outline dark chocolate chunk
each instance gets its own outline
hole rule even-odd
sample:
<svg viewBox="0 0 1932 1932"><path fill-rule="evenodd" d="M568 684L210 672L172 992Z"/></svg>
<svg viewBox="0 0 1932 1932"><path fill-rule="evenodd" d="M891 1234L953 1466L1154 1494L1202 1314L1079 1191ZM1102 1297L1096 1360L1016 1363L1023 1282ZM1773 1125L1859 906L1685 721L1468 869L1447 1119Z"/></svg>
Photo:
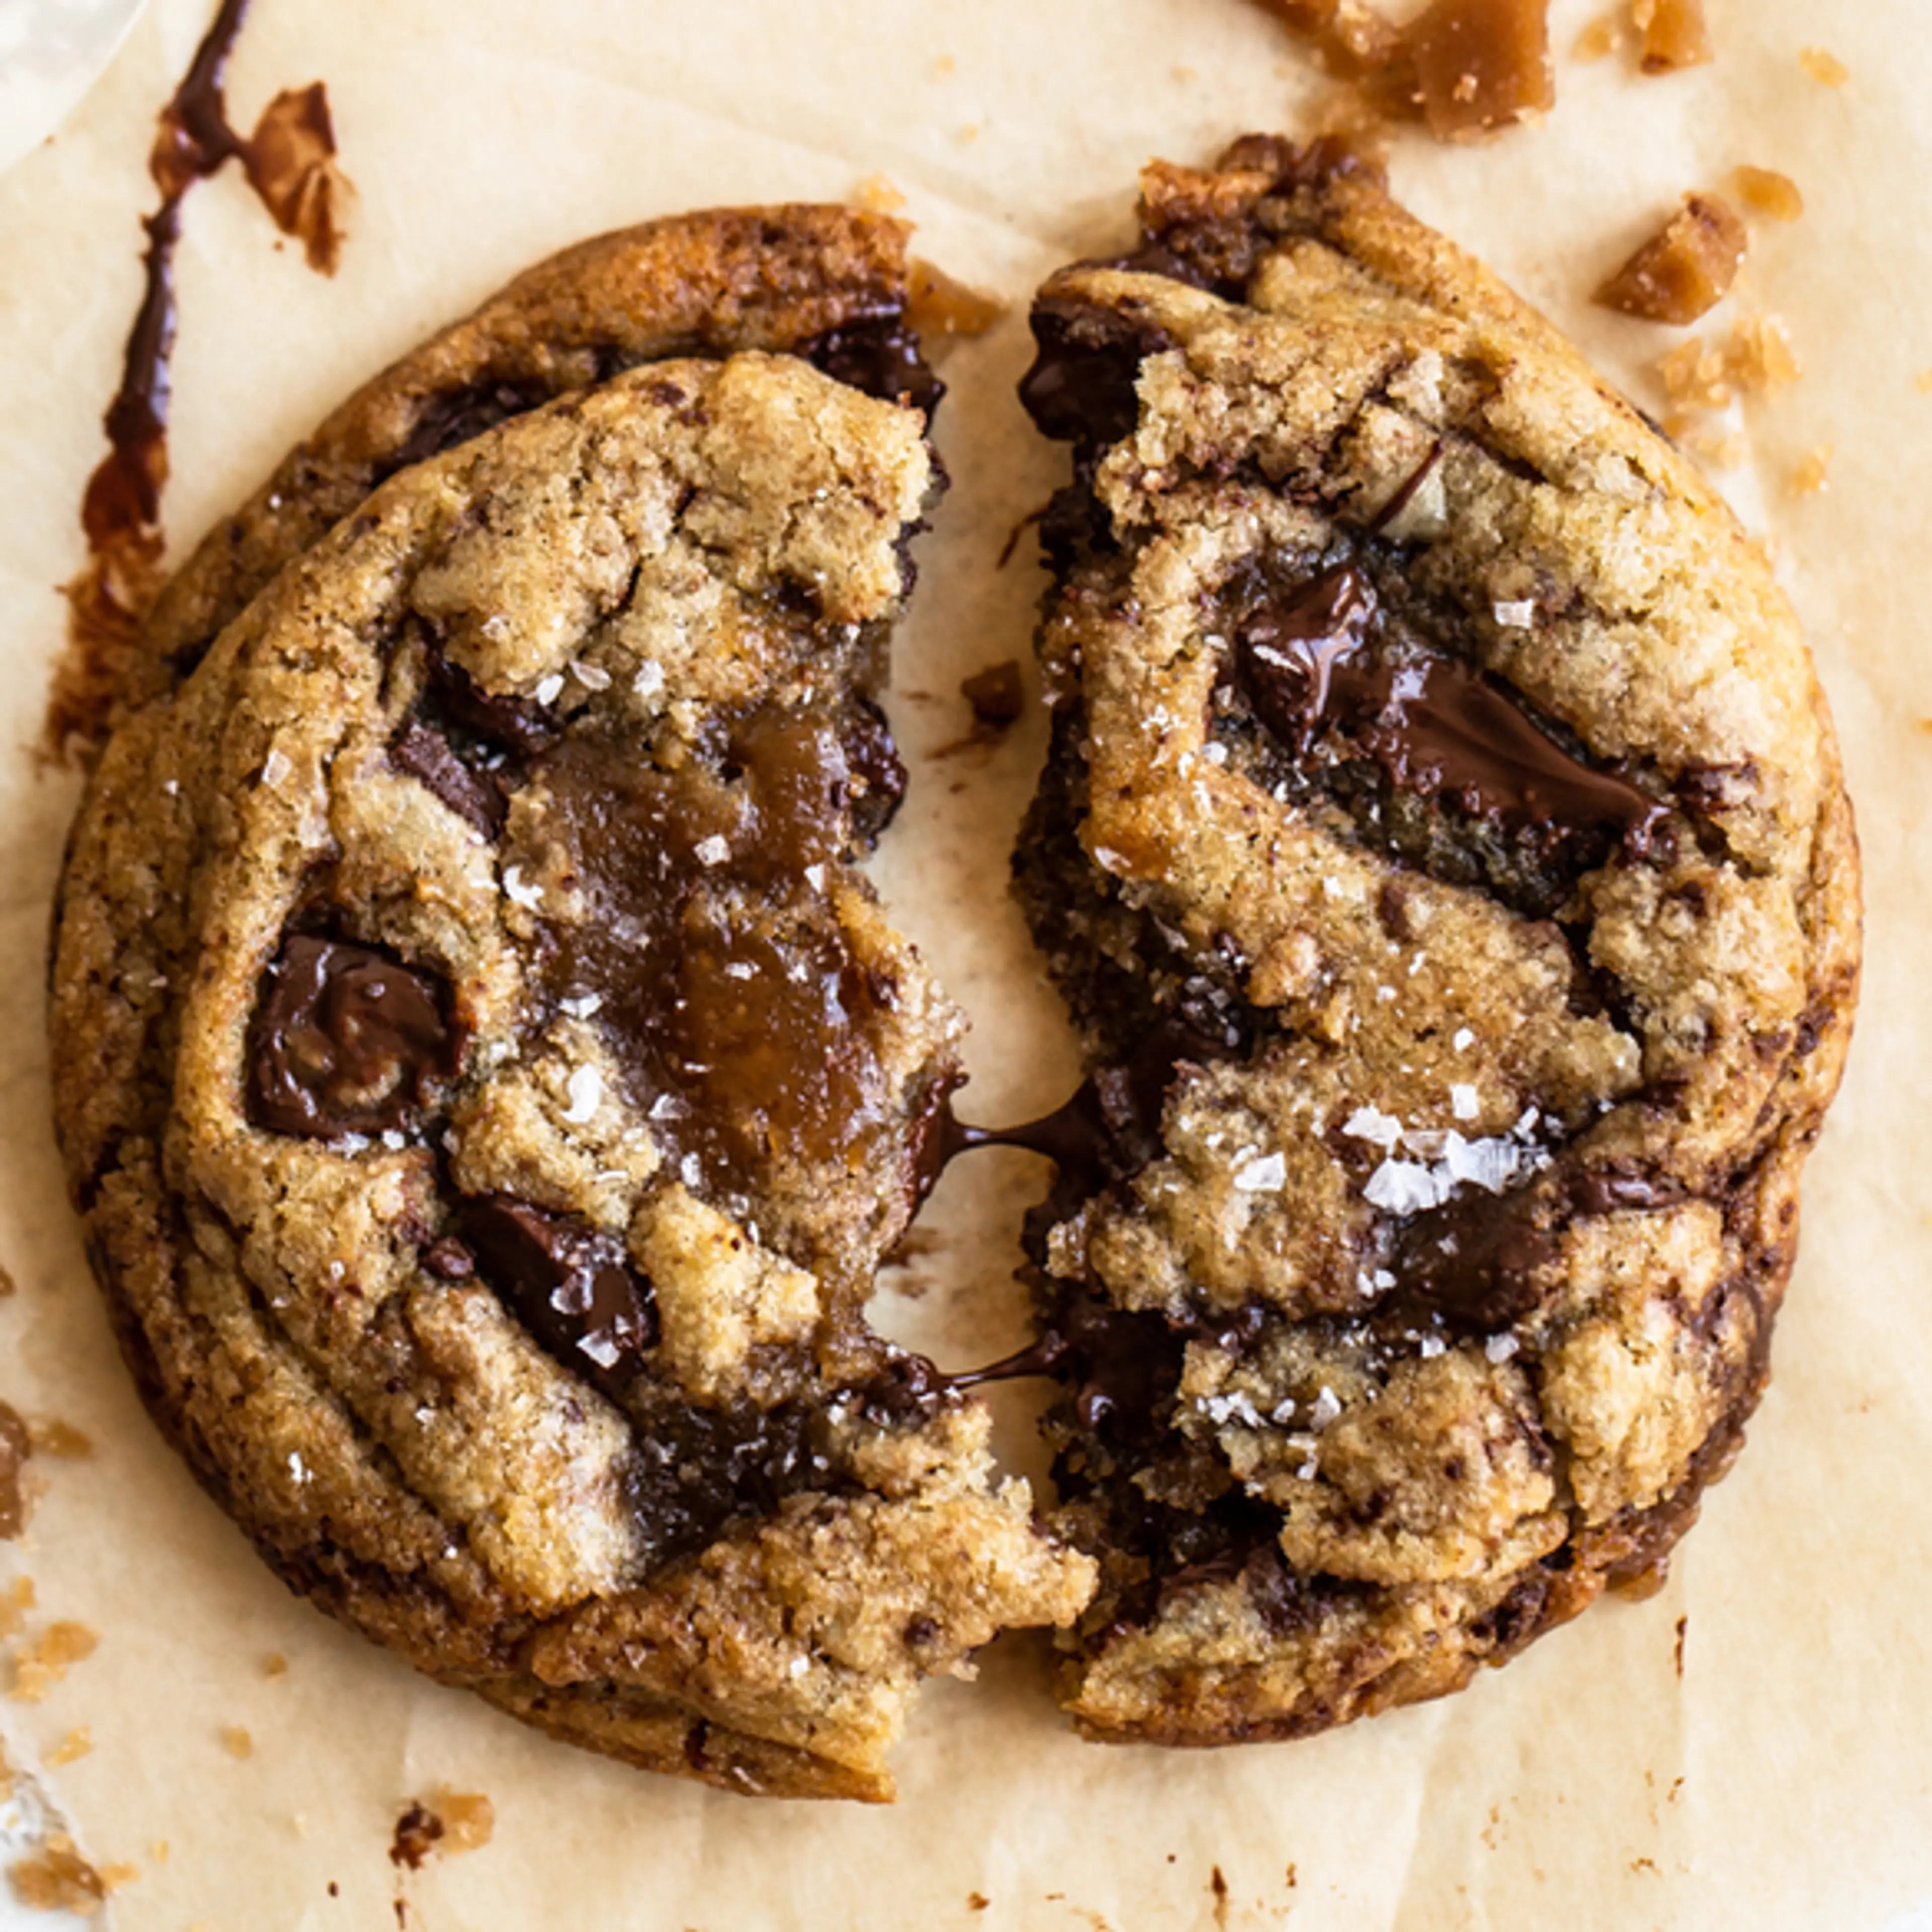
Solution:
<svg viewBox="0 0 1932 1932"><path fill-rule="evenodd" d="M1036 303L1030 318L1039 353L1020 383L1020 399L1042 434L1054 440L1093 445L1115 442L1131 433L1138 418L1137 385L1142 362L1149 356L1173 347L1173 340L1163 330L1086 304L1048 298Z"/></svg>
<svg viewBox="0 0 1932 1932"><path fill-rule="evenodd" d="M410 434L382 465L375 479L380 482L404 469L462 445L510 418L528 412L552 399L554 392L548 386L533 382L515 383L500 381L472 384L436 394L425 399Z"/></svg>
<svg viewBox="0 0 1932 1932"><path fill-rule="evenodd" d="M1235 628L1234 663L1238 680L1261 722L1298 756L1306 754L1317 731L1327 726L1376 758L1397 788L1422 796L1452 799L1470 814L1508 830L1553 840L1592 832L1615 833L1642 853L1667 808L1625 780L1582 764L1532 722L1516 699L1482 674L1448 657L1406 644L1399 653L1386 639L1378 655L1370 649L1383 616L1381 602L1364 572L1348 564L1257 600Z"/></svg>
<svg viewBox="0 0 1932 1932"><path fill-rule="evenodd" d="M658 1345L659 1328L653 1291L632 1268L622 1241L572 1216L554 1214L506 1196L466 1198L458 1209L458 1224L483 1276L554 1358L615 1399L640 1371L644 1356Z"/></svg>
<svg viewBox="0 0 1932 1932"><path fill-rule="evenodd" d="M918 338L898 312L851 322L799 344L794 352L838 381L875 398L924 412L930 419L946 388L924 360Z"/></svg>
<svg viewBox="0 0 1932 1932"><path fill-rule="evenodd" d="M391 760L398 768L418 778L430 792L488 838L498 836L507 814L508 802L503 787L494 774L475 770L459 756L447 736L417 718L407 724L389 748Z"/></svg>
<svg viewBox="0 0 1932 1932"><path fill-rule="evenodd" d="M907 790L908 774L886 718L877 705L863 698L856 700L844 724L841 737L856 838L867 846L876 840L894 818Z"/></svg>
<svg viewBox="0 0 1932 1932"><path fill-rule="evenodd" d="M1490 1334L1508 1328L1535 1310L1544 1292L1538 1276L1557 1257L1556 1239L1544 1221L1549 1203L1541 1192L1520 1194L1500 1200L1485 1192L1472 1192L1414 1216L1403 1229L1394 1267L1399 1285L1389 1305L1391 1313L1417 1322L1437 1318L1456 1333Z"/></svg>
<svg viewBox="0 0 1932 1932"><path fill-rule="evenodd" d="M247 1106L252 1121L274 1132L310 1138L382 1132L400 1127L428 1102L435 1084L454 1076L460 1051L459 1030L448 1013L449 992L442 981L370 946L294 934L263 976L249 1040Z"/></svg>
<svg viewBox="0 0 1932 1932"><path fill-rule="evenodd" d="M534 700L484 691L464 670L433 645L427 656L430 697L449 718L488 743L523 758L532 757L555 742L562 728L554 716Z"/></svg>

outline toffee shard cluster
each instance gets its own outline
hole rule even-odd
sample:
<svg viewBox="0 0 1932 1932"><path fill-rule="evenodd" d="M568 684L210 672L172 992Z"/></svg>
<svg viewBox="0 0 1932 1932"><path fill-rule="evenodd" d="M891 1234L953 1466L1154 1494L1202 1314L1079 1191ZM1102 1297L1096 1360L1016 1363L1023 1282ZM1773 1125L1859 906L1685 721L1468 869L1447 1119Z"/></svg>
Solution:
<svg viewBox="0 0 1932 1932"><path fill-rule="evenodd" d="M1092 1590L1089 1562L1037 1534L1024 1484L995 1482L984 1414L865 1327L871 1276L918 1204L926 1120L957 1078L958 1018L856 869L904 784L875 698L908 576L904 546L935 490L923 415L937 392L904 322L903 230L845 210L792 208L694 216L592 242L539 268L352 398L189 561L148 620L80 818L58 906L53 1039L60 1136L98 1272L148 1402L202 1478L290 1584L418 1666L570 1741L749 1792L890 1796L884 1756L914 1688L1010 1625L1070 1620Z"/></svg>
<svg viewBox="0 0 1932 1932"><path fill-rule="evenodd" d="M1190 1743L1296 1735L1455 1688L1612 1587L1654 1581L1758 1399L1796 1238L1798 1173L1840 1075L1856 992L1858 917L1856 844L1828 715L1786 602L1714 494L1534 310L1389 200L1377 176L1339 150L1250 136L1209 171L1149 170L1136 253L1054 275L1034 309L1040 354L1022 392L1041 429L1072 445L1075 474L1042 525L1055 581L1039 646L1055 719L1050 760L1015 862L1022 897L1101 1078L1164 1039L1153 1150L1062 1184L1029 1237L1043 1325L1062 1336L1063 1394L1050 1418L1061 1530L1101 1564L1102 1588L1064 1647L1063 1700L1090 1736Z"/></svg>

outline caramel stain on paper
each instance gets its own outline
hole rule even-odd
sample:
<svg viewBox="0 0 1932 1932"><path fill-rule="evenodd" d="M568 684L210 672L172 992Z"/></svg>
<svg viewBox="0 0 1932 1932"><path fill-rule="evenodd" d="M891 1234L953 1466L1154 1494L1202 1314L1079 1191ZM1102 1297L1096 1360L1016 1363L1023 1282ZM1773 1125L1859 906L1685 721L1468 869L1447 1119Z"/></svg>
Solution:
<svg viewBox="0 0 1932 1932"><path fill-rule="evenodd" d="M966 1902L968 1910L975 1913L982 1912L988 1909L991 1902L988 1897L975 1890L967 1895Z"/></svg>
<svg viewBox="0 0 1932 1932"><path fill-rule="evenodd" d="M1214 1922L1218 1932L1226 1932L1230 1907L1229 1886L1220 1867L1216 1864L1212 1867L1208 1888L1214 1900Z"/></svg>
<svg viewBox="0 0 1932 1932"><path fill-rule="evenodd" d="M1688 1622L1688 1614L1678 1618L1676 1624L1673 1653L1673 1660L1676 1674L1681 1681L1684 1674L1684 1654Z"/></svg>
<svg viewBox="0 0 1932 1932"><path fill-rule="evenodd" d="M186 196L194 184L238 160L250 188L280 230L302 242L310 267L332 275L339 262L349 183L335 165L336 141L324 82L278 92L245 136L230 122L224 92L226 68L250 0L224 0L179 86L161 112L148 167L161 201L145 218L144 292L124 353L121 382L103 418L110 448L87 483L80 514L88 559L81 573L62 588L68 603L68 650L56 670L45 728L46 748L52 756L98 744L139 646L140 628L160 586L165 539L160 511L167 476L171 356L178 322L172 266Z"/></svg>

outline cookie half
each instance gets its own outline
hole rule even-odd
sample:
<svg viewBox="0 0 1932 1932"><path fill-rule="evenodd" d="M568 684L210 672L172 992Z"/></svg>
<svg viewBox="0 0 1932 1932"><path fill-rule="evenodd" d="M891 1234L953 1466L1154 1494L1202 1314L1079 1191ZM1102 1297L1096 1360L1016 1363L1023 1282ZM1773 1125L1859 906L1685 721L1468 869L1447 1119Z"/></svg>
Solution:
<svg viewBox="0 0 1932 1932"><path fill-rule="evenodd" d="M865 1328L872 1273L917 1204L932 1120L958 1076L958 1017L855 869L899 782L871 694L908 574L904 550L934 482L922 418L789 356L662 361L502 423L399 474L293 562L226 628L186 682L127 718L102 757L76 826L57 914L52 1041L59 1136L92 1256L146 1400L206 1485L290 1584L415 1664L560 1736L644 1766L755 1792L889 1797L884 1754L919 1678L954 1667L1002 1627L1070 1621L1092 1587L1089 1563L1037 1533L1024 1484L993 1480L983 1412Z"/></svg>
<svg viewBox="0 0 1932 1932"><path fill-rule="evenodd" d="M665 218L583 242L538 264L382 371L332 412L247 500L210 532L164 588L126 653L64 666L53 702L56 728L86 746L97 743L118 716L176 684L274 574L351 512L386 478L505 420L631 368L670 357L722 356L748 349L796 353L868 393L928 410L942 392L908 323L908 224L854 208L804 204L709 210Z"/></svg>
<svg viewBox="0 0 1932 1932"><path fill-rule="evenodd" d="M1193 1744L1298 1735L1456 1688L1613 1586L1646 1586L1732 1457L1766 1379L1770 1330L1795 1255L1799 1170L1838 1078L1852 1018L1859 951L1856 846L1828 717L1792 616L1760 553L1706 483L1544 320L1340 151L1250 137L1205 172L1156 164L1144 178L1139 250L1055 274L1033 311L1040 353L1022 393L1041 429L1073 445L1075 473L1043 526L1055 581L1039 646L1055 723L1050 760L1015 862L1022 899L1084 1037L1092 1077L1060 1127L1060 1180L1031 1229L1043 1341L1064 1386L1049 1418L1065 1531L1102 1564L1102 1589L1066 1647L1064 1701L1090 1736Z"/></svg>

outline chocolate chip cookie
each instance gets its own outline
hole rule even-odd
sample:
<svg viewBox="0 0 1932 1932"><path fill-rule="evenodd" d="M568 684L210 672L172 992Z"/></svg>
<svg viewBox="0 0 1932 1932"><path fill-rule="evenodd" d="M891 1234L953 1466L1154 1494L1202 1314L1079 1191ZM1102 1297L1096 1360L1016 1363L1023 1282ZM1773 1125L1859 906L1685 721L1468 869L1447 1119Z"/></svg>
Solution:
<svg viewBox="0 0 1932 1932"><path fill-rule="evenodd" d="M163 590L128 652L64 667L55 712L82 743L98 740L116 717L177 682L274 574L351 512L386 478L495 424L629 368L674 356L718 356L748 349L796 353L867 392L929 410L942 392L908 323L908 224L882 215L834 205L714 209L666 218L585 241L538 265L379 374L329 415L236 512L214 527Z"/></svg>
<svg viewBox="0 0 1932 1932"><path fill-rule="evenodd" d="M1040 429L1072 445L1074 473L1042 526L1055 581L1039 646L1055 722L1052 754L1016 863L1022 898L1082 1033L1092 1077L1045 1145L1061 1172L1030 1234L1043 1329L1030 1360L1062 1382L1049 1420L1065 1532L1101 1564L1100 1592L1065 1646L1064 1701L1089 1736L1191 1744L1297 1735L1456 1688L1612 1588L1649 1585L1740 1444L1796 1251L1799 1171L1838 1079L1852 1018L1859 951L1857 852L1832 728L1804 644L1763 557L1697 473L1534 310L1391 202L1376 174L1339 149L1247 138L1208 171L1151 167L1134 253L1057 273L1033 310L1040 352L1022 394Z"/></svg>
<svg viewBox="0 0 1932 1932"><path fill-rule="evenodd" d="M1071 1622L1092 1589L1090 1563L1038 1533L1024 1484L993 1480L984 1411L866 1328L862 1304L926 1183L930 1124L958 1077L958 1017L856 869L903 778L873 699L934 472L920 409L868 396L879 344L826 346L851 304L836 289L788 297L813 352L663 358L598 382L598 346L461 328L425 360L464 371L455 390L392 375L338 417L184 574L154 628L156 695L128 714L101 757L76 830L57 914L52 1037L59 1135L94 1263L146 1400L207 1486L292 1586L420 1667L560 1736L639 1764L752 1792L889 1797L884 1754L920 1678L954 1669L1002 1627ZM748 302L785 284L784 252L749 278ZM328 534L316 533L358 488L397 472ZM238 616L229 616L289 549L308 544ZM719 347L699 318L674 332Z"/></svg>

